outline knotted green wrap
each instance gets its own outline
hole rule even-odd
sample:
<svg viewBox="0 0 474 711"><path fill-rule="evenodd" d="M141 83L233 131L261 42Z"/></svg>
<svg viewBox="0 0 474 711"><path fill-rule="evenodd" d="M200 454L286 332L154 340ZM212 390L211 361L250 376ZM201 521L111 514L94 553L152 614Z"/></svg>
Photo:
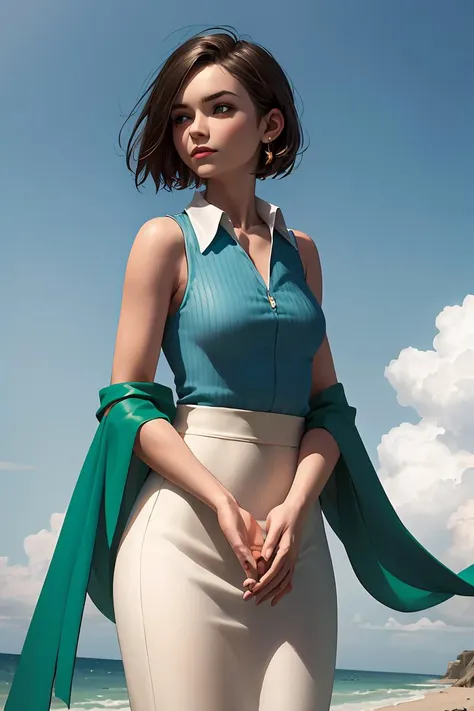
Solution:
<svg viewBox="0 0 474 711"><path fill-rule="evenodd" d="M73 673L86 593L105 616L114 622L112 590L113 572L117 547L133 504L150 469L134 454L133 449L139 427L149 420L163 418L172 423L176 412L171 389L157 383L127 382L107 386L99 391L100 407L96 414L99 424L71 498L51 562L27 634L20 659L4 711L49 711L54 681L56 695L70 708ZM320 497L321 508L331 527L344 545L358 579L372 596L390 608L405 612L419 611L434 606L454 595L474 596L474 565L457 575L431 555L405 528L389 501L368 456L355 425L356 410L348 405L342 383L336 383L311 400L311 409L306 418L305 429L322 428L330 432L338 444L341 456ZM105 419L104 412L111 403L115 403Z"/></svg>
<svg viewBox="0 0 474 711"><path fill-rule="evenodd" d="M54 680L56 694L70 709L72 681L77 647L87 591L97 608L114 623L112 577L117 546L133 503L150 469L133 452L136 435L141 425L150 420L161 418L173 421L176 410L171 389L157 383L141 382L126 382L108 386L99 391L100 407L96 413L99 424L86 457L70 501L50 565L30 624L4 711L49 711ZM104 411L115 402L105 419Z"/></svg>

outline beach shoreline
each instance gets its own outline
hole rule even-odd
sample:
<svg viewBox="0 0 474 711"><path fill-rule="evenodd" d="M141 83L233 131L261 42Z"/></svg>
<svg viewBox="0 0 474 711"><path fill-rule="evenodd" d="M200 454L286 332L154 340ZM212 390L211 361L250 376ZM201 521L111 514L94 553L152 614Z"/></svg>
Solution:
<svg viewBox="0 0 474 711"><path fill-rule="evenodd" d="M403 701L387 706L379 707L376 711L392 711L397 707L401 706L404 711L452 711L464 709L467 711L474 711L474 688L456 687L447 685L446 689L439 689L431 691L427 691L424 698L410 701Z"/></svg>

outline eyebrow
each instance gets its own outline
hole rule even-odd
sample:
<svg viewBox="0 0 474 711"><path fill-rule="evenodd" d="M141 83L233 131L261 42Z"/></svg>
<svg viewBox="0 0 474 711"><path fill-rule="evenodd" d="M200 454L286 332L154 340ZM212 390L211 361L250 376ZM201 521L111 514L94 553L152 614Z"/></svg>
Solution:
<svg viewBox="0 0 474 711"><path fill-rule="evenodd" d="M232 95L238 97L238 95L233 92L225 90L223 90L202 98L202 103L207 103L211 101L224 95ZM177 103L172 106L172 110L177 109L181 109L188 108L188 105L183 103Z"/></svg>

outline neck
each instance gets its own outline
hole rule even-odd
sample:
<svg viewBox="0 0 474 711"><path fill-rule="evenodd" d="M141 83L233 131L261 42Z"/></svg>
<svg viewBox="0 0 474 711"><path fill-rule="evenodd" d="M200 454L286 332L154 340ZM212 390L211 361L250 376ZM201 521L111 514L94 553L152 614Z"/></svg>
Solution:
<svg viewBox="0 0 474 711"><path fill-rule="evenodd" d="M262 224L262 220L259 216L256 209L255 180L255 176L248 176L249 180L246 181L239 179L232 183L226 182L218 182L214 180L209 180L207 184L204 196L207 201L222 210L227 214L235 228L247 232L251 231L252 227Z"/></svg>

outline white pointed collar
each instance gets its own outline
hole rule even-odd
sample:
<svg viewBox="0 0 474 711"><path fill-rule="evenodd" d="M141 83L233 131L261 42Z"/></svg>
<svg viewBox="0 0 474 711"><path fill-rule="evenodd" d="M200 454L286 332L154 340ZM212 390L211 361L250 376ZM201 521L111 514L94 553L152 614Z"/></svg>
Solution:
<svg viewBox="0 0 474 711"><path fill-rule="evenodd" d="M196 190L192 200L185 209L195 231L201 253L211 244L221 223L230 235L236 237L231 220L225 212L205 199L203 193ZM272 238L275 230L291 243L294 248L298 249L295 236L287 228L283 214L280 208L256 196L256 208L259 216L269 227Z"/></svg>

